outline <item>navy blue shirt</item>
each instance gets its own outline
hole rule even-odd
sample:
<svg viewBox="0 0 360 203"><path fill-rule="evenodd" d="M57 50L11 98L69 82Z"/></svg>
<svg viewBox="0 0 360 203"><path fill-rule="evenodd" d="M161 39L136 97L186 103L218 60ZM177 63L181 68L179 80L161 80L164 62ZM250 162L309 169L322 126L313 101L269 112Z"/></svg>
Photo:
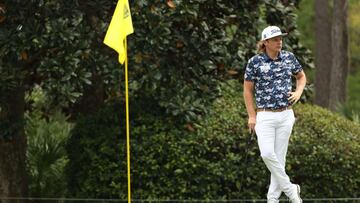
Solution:
<svg viewBox="0 0 360 203"><path fill-rule="evenodd" d="M288 100L289 95L288 94L292 89L292 83L291 76L303 71L301 66L296 58L293 53L286 51L282 50L279 54L278 58L274 60L269 57L266 53L262 53L254 56L249 60L246 68L244 78L245 80L254 82L255 86L255 96L256 104L257 108L263 108L276 109L286 107L292 104Z"/></svg>

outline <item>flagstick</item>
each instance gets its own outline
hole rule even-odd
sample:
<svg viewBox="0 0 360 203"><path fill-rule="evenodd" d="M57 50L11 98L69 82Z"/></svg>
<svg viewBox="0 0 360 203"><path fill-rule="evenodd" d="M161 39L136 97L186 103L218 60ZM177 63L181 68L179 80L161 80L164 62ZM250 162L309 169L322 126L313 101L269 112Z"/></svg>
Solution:
<svg viewBox="0 0 360 203"><path fill-rule="evenodd" d="M126 131L127 149L127 167L128 185L128 203L131 203L131 187L130 168L130 146L129 119L129 106L128 87L128 67L127 48L127 40L126 36L124 41L125 47L125 83L126 101Z"/></svg>

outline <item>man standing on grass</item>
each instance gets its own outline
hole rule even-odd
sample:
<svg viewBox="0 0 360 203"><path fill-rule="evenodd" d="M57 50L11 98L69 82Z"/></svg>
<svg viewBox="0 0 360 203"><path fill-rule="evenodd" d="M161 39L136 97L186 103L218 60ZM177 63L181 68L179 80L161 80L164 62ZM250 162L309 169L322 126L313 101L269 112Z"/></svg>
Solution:
<svg viewBox="0 0 360 203"><path fill-rule="evenodd" d="M306 76L301 66L293 53L282 50L282 37L288 34L282 32L279 27L273 26L268 26L262 32L261 40L258 44L258 54L254 56L249 60L245 71L244 82L244 96L247 112L249 117L248 122L249 130L256 132L259 147L262 159L271 173L271 178L267 198L269 203L278 203L282 192L286 194L293 203L301 203L300 192L300 186L296 184L291 183L289 177L285 171L285 164L286 156L289 140L295 120L294 114L292 107L300 98L306 83ZM292 92L292 76L296 77L296 90ZM255 110L253 99L255 95L256 108Z"/></svg>

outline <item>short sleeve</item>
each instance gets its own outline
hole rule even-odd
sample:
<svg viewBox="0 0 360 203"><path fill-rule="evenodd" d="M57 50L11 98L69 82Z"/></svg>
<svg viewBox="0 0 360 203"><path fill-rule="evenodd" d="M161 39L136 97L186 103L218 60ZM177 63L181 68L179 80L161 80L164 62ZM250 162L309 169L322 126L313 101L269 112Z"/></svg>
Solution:
<svg viewBox="0 0 360 203"><path fill-rule="evenodd" d="M291 59L294 66L292 66L292 74L293 74L295 75L303 70L301 65L294 55L292 53L291 55Z"/></svg>
<svg viewBox="0 0 360 203"><path fill-rule="evenodd" d="M254 82L255 80L255 72L254 61L251 59L250 59L247 64L245 71L244 78L245 80Z"/></svg>

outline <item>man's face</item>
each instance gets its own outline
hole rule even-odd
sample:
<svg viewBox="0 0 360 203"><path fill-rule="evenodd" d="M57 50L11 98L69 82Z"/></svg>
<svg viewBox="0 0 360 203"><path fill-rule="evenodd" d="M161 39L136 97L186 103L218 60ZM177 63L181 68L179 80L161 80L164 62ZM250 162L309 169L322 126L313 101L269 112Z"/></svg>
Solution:
<svg viewBox="0 0 360 203"><path fill-rule="evenodd" d="M282 45L282 36L278 36L278 37L271 38L265 41L265 45L267 49L271 51L275 51L277 52L281 51Z"/></svg>

